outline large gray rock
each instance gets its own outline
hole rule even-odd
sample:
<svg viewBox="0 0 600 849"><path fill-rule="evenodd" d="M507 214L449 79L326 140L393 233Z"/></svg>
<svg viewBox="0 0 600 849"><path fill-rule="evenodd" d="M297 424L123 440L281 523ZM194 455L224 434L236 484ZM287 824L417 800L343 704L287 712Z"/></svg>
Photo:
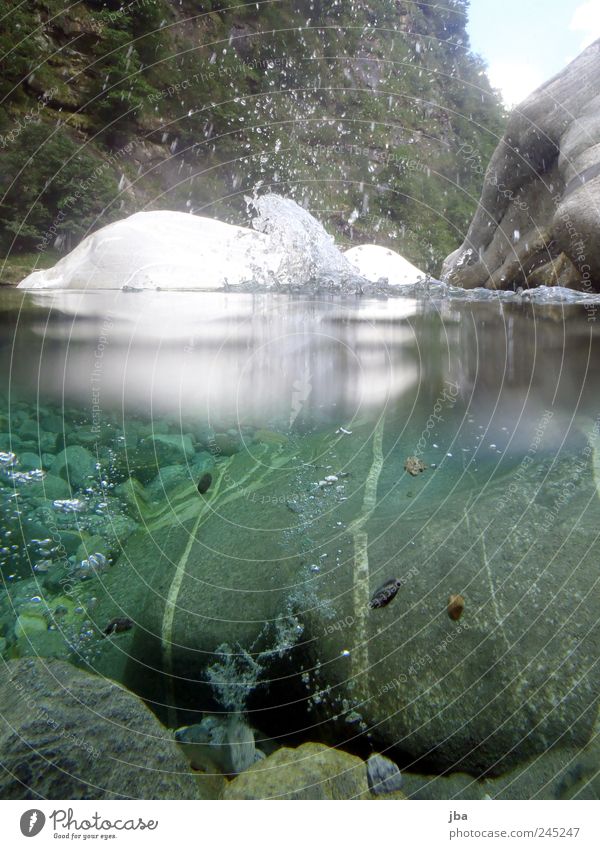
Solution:
<svg viewBox="0 0 600 849"><path fill-rule="evenodd" d="M562 285L590 292L600 287L600 40L589 47L566 68L535 92L513 111L506 131L487 168L481 200L463 245L446 259L442 274L443 280L465 288L483 286L494 289L539 285ZM475 152L465 147L459 152L474 168L479 167Z"/></svg>
<svg viewBox="0 0 600 849"><path fill-rule="evenodd" d="M597 571L591 544L600 520L597 485L600 463L592 436L581 433L558 459L539 453L525 468L505 462L503 475L480 462L477 474L465 473L461 464L451 460L414 478L404 471L405 456L412 454L419 435L403 432L404 452L397 443L404 424L389 413L373 431L369 424L353 426L351 435L331 432L304 437L298 445L244 452L218 464L211 489L203 496L186 484L146 518L146 530L131 537L119 561L104 580L93 615L100 630L114 616L127 616L136 622L132 631L99 642L93 664L157 704L172 708L166 717L172 727L191 722L179 709L249 711L256 726L271 728L251 711L268 710L286 728L318 727L322 738L338 746L362 736L416 770L461 769L473 774L500 773L554 745L583 747L591 736L600 688L600 671L589 661L600 654ZM397 597L381 609L368 607L373 592L391 577L401 582ZM458 622L447 616L449 595L464 595L466 609Z"/></svg>
<svg viewBox="0 0 600 849"><path fill-rule="evenodd" d="M4 799L186 799L198 797L197 784L172 737L138 698L109 681L89 674L61 661L27 659L5 663L0 684L0 762L3 767L0 777L0 797Z"/></svg>

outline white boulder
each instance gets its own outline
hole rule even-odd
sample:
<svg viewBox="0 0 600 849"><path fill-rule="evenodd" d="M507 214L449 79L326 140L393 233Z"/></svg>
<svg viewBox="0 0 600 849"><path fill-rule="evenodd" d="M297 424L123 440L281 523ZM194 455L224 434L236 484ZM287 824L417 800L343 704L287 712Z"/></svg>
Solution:
<svg viewBox="0 0 600 849"><path fill-rule="evenodd" d="M353 247L345 252L344 256L360 275L369 281L375 283L382 279L386 279L390 286L402 286L414 284L427 275L399 254L392 250L381 246L367 244Z"/></svg>
<svg viewBox="0 0 600 849"><path fill-rule="evenodd" d="M77 247L52 268L33 272L19 284L20 288L94 289L127 287L150 289L216 289L256 279L257 273L275 274L282 259L267 248L267 237L257 231L186 213L169 211L144 211L108 225L85 238Z"/></svg>
<svg viewBox="0 0 600 849"><path fill-rule="evenodd" d="M174 211L144 211L108 225L86 237L79 245L52 268L33 272L19 284L19 288L75 290L102 289L194 289L215 290L248 282L262 288L288 284L302 286L320 278L344 282L356 272L368 281L376 283L384 278L392 287L412 284L426 275L394 251L374 245L362 245L342 253L317 220L291 200L267 194L253 203L258 213L252 230L212 219Z"/></svg>

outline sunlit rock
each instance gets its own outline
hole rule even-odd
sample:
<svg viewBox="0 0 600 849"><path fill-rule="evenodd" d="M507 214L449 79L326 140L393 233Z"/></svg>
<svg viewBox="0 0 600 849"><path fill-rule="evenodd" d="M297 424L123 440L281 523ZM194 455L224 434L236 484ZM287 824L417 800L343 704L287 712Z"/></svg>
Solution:
<svg viewBox="0 0 600 849"><path fill-rule="evenodd" d="M18 285L22 288L111 289L125 287L147 289L217 289L255 279L258 271L275 272L279 263L278 257L266 249L267 237L256 231L215 220L172 211L146 211L111 224L85 238L78 246L51 269L33 272Z"/></svg>
<svg viewBox="0 0 600 849"><path fill-rule="evenodd" d="M319 221L292 200L271 193L248 201L254 213L253 230L215 220L178 212L160 211L141 212L111 224L88 236L69 254L50 269L33 272L19 284L22 289L186 289L215 290L245 284L256 291L275 287L304 288L326 288L333 291L360 291L365 282L386 282L392 285L412 284L425 275L393 251L373 245L359 246L343 254Z"/></svg>
<svg viewBox="0 0 600 849"><path fill-rule="evenodd" d="M395 286L411 285L426 277L424 273L399 254L392 250L381 246L373 245L360 245L347 250L344 255L360 276L373 283L384 280L390 285Z"/></svg>

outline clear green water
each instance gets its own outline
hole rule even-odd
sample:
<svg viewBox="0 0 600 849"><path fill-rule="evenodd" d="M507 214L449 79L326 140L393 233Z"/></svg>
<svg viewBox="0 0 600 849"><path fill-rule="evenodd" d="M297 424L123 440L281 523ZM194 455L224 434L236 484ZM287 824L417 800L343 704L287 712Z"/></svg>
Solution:
<svg viewBox="0 0 600 849"><path fill-rule="evenodd" d="M3 293L0 491L2 514L0 645L3 658L58 657L115 679L141 695L169 728L198 722L205 713L241 717L260 739L291 745L317 739L355 752L386 751L403 767L407 791L421 796L490 795L591 798L597 793L598 561L600 462L596 327L580 307L398 300L309 299L278 296L116 293L24 295ZM378 610L368 607L372 594L391 577L401 584L394 600ZM451 620L446 607L452 593L464 596L461 619ZM104 632L114 619L129 619L131 626L107 637ZM413 477L404 468L410 456L427 466Z"/></svg>

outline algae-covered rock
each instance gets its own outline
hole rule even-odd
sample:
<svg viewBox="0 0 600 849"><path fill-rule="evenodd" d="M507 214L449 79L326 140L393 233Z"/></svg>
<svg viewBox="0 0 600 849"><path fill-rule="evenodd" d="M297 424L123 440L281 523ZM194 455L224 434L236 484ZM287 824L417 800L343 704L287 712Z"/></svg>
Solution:
<svg viewBox="0 0 600 849"><path fill-rule="evenodd" d="M158 704L207 708L207 700L215 698L215 687L207 678L207 668L221 656L224 637L232 647L231 666L245 662L243 650L255 653L293 643L301 635L288 633L297 626L289 614L289 599L303 578L300 556L286 545L285 532L298 519L287 509L284 496L272 499L274 485L283 493L293 485L296 470L292 454L278 447L258 446L252 455L245 452L220 462L212 473L213 481L207 492L200 494L195 481L184 482L144 513L145 529L131 536L121 557L104 580L95 614L98 625L117 616L126 616L136 622L126 677L126 684ZM111 668L109 657L100 660L103 669ZM111 654L109 647L101 646L101 655ZM240 711L246 694L240 692Z"/></svg>
<svg viewBox="0 0 600 849"><path fill-rule="evenodd" d="M199 794L196 782L170 735L137 697L109 681L82 671L62 661L28 659L8 662L0 680L0 711L4 721L0 725L0 761L4 768L0 777L0 796L5 799L196 799Z"/></svg>
<svg viewBox="0 0 600 849"><path fill-rule="evenodd" d="M366 763L354 755L316 743L306 743L295 749L281 748L267 758L256 763L228 784L223 793L223 799L336 800L372 799L367 782ZM402 794L394 793L393 798L403 798Z"/></svg>
<svg viewBox="0 0 600 849"><path fill-rule="evenodd" d="M192 441L188 435L160 434L155 434L153 438L153 446L160 466L178 462L184 462L194 457L194 449Z"/></svg>
<svg viewBox="0 0 600 849"><path fill-rule="evenodd" d="M58 454L50 471L52 475L59 477L68 482L72 486L82 486L88 484L94 477L96 473L96 462L93 456L87 449L80 445L74 445L66 448Z"/></svg>
<svg viewBox="0 0 600 849"><path fill-rule="evenodd" d="M342 740L362 723L377 740L409 757L412 768L461 769L480 776L486 769L498 773L555 745L581 747L590 739L600 687L599 671L590 667L589 660L600 652L599 597L592 549L586 528L596 528L600 515L591 449L584 435L563 460L538 456L524 471L519 468L488 481L482 494L470 478L461 487L444 465L435 472L436 480L427 497L402 508L403 483L394 482L391 464L382 466L378 482L379 501L365 519L336 538L330 533L328 560L341 548L346 568L321 572L322 593L335 599L335 620L328 625L314 608L303 617L307 639L314 638L313 656L320 666L311 685L321 701L314 710L325 723L337 715L335 739ZM384 608L369 610L369 597L383 579L393 576L403 583L395 599ZM465 612L459 622L447 615L447 597L458 591L466 598ZM574 468L579 470L568 500L563 497L565 480L572 480ZM312 525L314 537L326 540L327 529ZM383 433L382 452L394 443ZM447 486L453 485L451 498L446 498Z"/></svg>

